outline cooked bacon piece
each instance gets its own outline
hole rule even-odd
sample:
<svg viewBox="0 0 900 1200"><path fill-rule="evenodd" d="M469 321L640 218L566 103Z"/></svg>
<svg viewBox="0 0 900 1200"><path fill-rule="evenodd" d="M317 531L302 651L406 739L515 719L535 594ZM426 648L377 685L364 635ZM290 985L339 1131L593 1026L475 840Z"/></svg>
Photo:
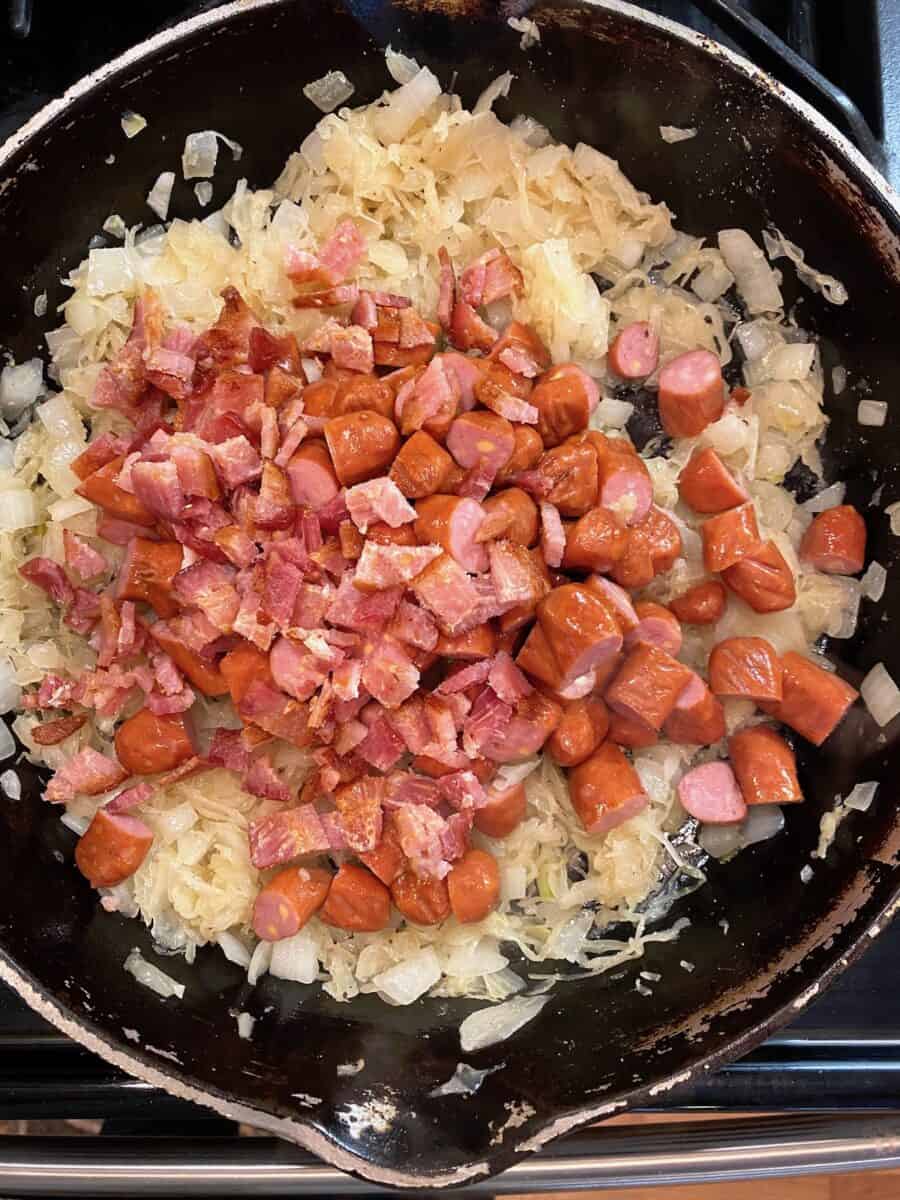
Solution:
<svg viewBox="0 0 900 1200"><path fill-rule="evenodd" d="M366 533L370 525L380 521L394 528L416 519L416 510L409 504L396 484L387 475L355 485L347 490L345 500L353 522L362 533Z"/></svg>
<svg viewBox="0 0 900 1200"><path fill-rule="evenodd" d="M450 870L450 864L444 856L442 837L446 830L446 820L429 807L421 804L403 804L394 809L395 828L401 851L409 861L410 867L421 878L443 879Z"/></svg>
<svg viewBox="0 0 900 1200"><path fill-rule="evenodd" d="M250 821L248 832L252 865L260 869L276 866L302 855L325 852L329 849L329 842L318 814L310 803Z"/></svg>
<svg viewBox="0 0 900 1200"><path fill-rule="evenodd" d="M447 554L441 554L419 575L412 581L411 586L420 603L434 615L441 630L450 636L460 633L471 619L478 616L482 604L479 593L463 569Z"/></svg>
<svg viewBox="0 0 900 1200"><path fill-rule="evenodd" d="M307 647L288 638L280 637L275 641L269 656L271 674L275 683L283 692L297 700L307 701L324 682L328 674L328 667L318 659Z"/></svg>
<svg viewBox="0 0 900 1200"><path fill-rule="evenodd" d="M419 684L419 673L399 643L389 636L383 636L364 657L361 682L370 695L386 708L395 709L414 693Z"/></svg>
<svg viewBox="0 0 900 1200"><path fill-rule="evenodd" d="M348 370L366 373L372 372L374 365L374 359L372 337L369 332L357 326L350 326L346 328L332 331L330 342L330 351L335 365Z"/></svg>
<svg viewBox="0 0 900 1200"><path fill-rule="evenodd" d="M259 454L245 436L239 434L210 447L210 451L218 475L227 490L232 491L241 485L259 479L262 473L262 464Z"/></svg>
<svg viewBox="0 0 900 1200"><path fill-rule="evenodd" d="M456 276L446 247L441 246L438 251L438 256L440 269L439 278L439 295L437 309L438 320L443 329L447 330L450 326L456 294Z"/></svg>
<svg viewBox="0 0 900 1200"><path fill-rule="evenodd" d="M249 684L238 707L239 714L244 721L258 726L273 736L282 738L301 748L309 745L312 740L312 734L308 724L308 706L291 699L262 680L257 679Z"/></svg>
<svg viewBox="0 0 900 1200"><path fill-rule="evenodd" d="M491 663L488 678L489 685L502 701L514 705L529 695L533 690L531 685L506 651L500 651Z"/></svg>
<svg viewBox="0 0 900 1200"><path fill-rule="evenodd" d="M550 366L550 354L534 330L530 326L512 320L490 352L490 358L501 363L514 373L532 379Z"/></svg>
<svg viewBox="0 0 900 1200"><path fill-rule="evenodd" d="M103 806L103 810L111 814L125 813L147 802L154 793L155 789L154 785L144 781L120 792Z"/></svg>
<svg viewBox="0 0 900 1200"><path fill-rule="evenodd" d="M43 798L52 803L68 802L78 795L93 796L112 789L122 783L130 772L118 763L89 747L85 747L55 773L47 785Z"/></svg>
<svg viewBox="0 0 900 1200"><path fill-rule="evenodd" d="M541 548L547 565L552 568L557 569L561 566L566 549L566 534L557 508L543 499L540 503L541 525Z"/></svg>
<svg viewBox="0 0 900 1200"><path fill-rule="evenodd" d="M53 560L45 557L34 557L19 567L19 573L24 579L45 591L55 603L64 608L72 604L75 597L74 591L61 566Z"/></svg>
<svg viewBox="0 0 900 1200"><path fill-rule="evenodd" d="M355 587L351 576L348 572L341 580L340 584L326 611L326 619L332 624L369 634L384 627L395 611L401 595L399 587L371 593L366 593Z"/></svg>
<svg viewBox="0 0 900 1200"><path fill-rule="evenodd" d="M33 727L30 732L31 740L40 745L56 745L63 741L84 726L87 719L86 715L76 715L40 724Z"/></svg>
<svg viewBox="0 0 900 1200"><path fill-rule="evenodd" d="M431 563L441 556L441 547L432 545L412 547L377 543L367 539L357 565L356 573L353 578L355 587L361 591L384 591L408 584L417 579Z"/></svg>
<svg viewBox="0 0 900 1200"><path fill-rule="evenodd" d="M242 774L250 768L251 756L249 751L243 744L241 731L220 728L215 731L206 756L206 760L210 765L222 767Z"/></svg>
<svg viewBox="0 0 900 1200"><path fill-rule="evenodd" d="M291 793L276 772L268 755L262 754L251 761L242 779L243 788L252 795L286 803L291 799Z"/></svg>
<svg viewBox="0 0 900 1200"><path fill-rule="evenodd" d="M524 605L533 607L545 594L547 589L544 579L528 549L511 541L501 539L489 543L488 550L492 585L498 601L501 605Z"/></svg>
<svg viewBox="0 0 900 1200"><path fill-rule="evenodd" d="M482 319L471 305L463 300L457 300L452 311L449 333L450 339L454 346L463 352L475 349L487 353L498 339L496 331Z"/></svg>
<svg viewBox="0 0 900 1200"><path fill-rule="evenodd" d="M175 598L184 605L199 608L213 625L223 633L231 632L240 606L240 598L235 584L236 574L234 568L199 559L190 566L179 571L174 578L172 588Z"/></svg>
<svg viewBox="0 0 900 1200"><path fill-rule="evenodd" d="M429 651L435 648L439 637L437 627L431 615L420 607L406 600L401 600L387 630L388 634L407 645Z"/></svg>
<svg viewBox="0 0 900 1200"><path fill-rule="evenodd" d="M447 364L443 356L435 356L422 373L406 382L397 393L395 404L395 413L402 435L408 435L423 428L434 436L443 440L460 404L460 387L456 373Z"/></svg>
<svg viewBox="0 0 900 1200"><path fill-rule="evenodd" d="M334 802L340 816L340 825L349 848L358 853L371 852L376 848L381 838L383 825L382 802L385 791L384 781L371 776L365 776L355 781L338 788L334 795Z"/></svg>
<svg viewBox="0 0 900 1200"><path fill-rule="evenodd" d="M64 551L67 567L82 580L89 580L97 577L108 571L108 564L105 558L85 540L67 528L63 528Z"/></svg>
<svg viewBox="0 0 900 1200"><path fill-rule="evenodd" d="M364 736L356 746L356 752L360 758L380 771L389 771L407 750L404 741L385 717L381 716L367 727L363 726Z"/></svg>
<svg viewBox="0 0 900 1200"><path fill-rule="evenodd" d="M113 461L124 457L128 450L128 443L126 439L109 433L105 433L91 441L85 450L70 463L72 470L79 479L83 481L96 471Z"/></svg>

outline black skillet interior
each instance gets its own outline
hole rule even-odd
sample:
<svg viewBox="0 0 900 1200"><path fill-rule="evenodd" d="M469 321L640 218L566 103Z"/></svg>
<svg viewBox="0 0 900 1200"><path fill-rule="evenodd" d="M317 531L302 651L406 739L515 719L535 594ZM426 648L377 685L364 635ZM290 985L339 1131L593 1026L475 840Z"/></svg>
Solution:
<svg viewBox="0 0 900 1200"><path fill-rule="evenodd" d="M254 990L217 951L201 952L193 969L176 957L161 963L188 986L183 1002L158 1000L124 973L120 964L133 945L154 956L140 926L104 912L70 862L74 841L31 786L20 803L0 804L0 948L44 994L86 1027L158 1069L261 1111L310 1124L360 1158L360 1168L391 1168L423 1179L486 1159L495 1170L512 1162L518 1145L557 1118L627 1096L697 1064L739 1054L791 1011L791 1001L838 965L893 897L894 772L900 764L892 729L885 737L856 710L823 752L802 754L807 803L789 812L784 835L744 853L675 910L692 920L676 944L651 946L645 959L617 973L557 987L539 1018L506 1043L470 1057L475 1066L498 1066L473 1097L428 1098L461 1059L456 1029L474 1003L431 1001L396 1010L369 998L339 1006L314 989L264 979ZM880 210L892 230L898 223L865 175L851 165L847 187L827 177L828 142L765 85L750 79L719 55L622 14L585 4L545 3L532 13L541 27L542 43L526 54L502 16L467 5L301 2L244 9L164 46L78 98L11 159L0 197L5 265L0 287L6 346L20 359L39 351L45 327L32 313L33 296L46 288L52 310L67 294L58 282L113 211L130 223L151 220L143 199L160 169L177 169L184 136L197 129L220 128L245 146L239 167L223 152L215 184L219 204L241 174L256 186L268 184L319 116L300 89L330 67L342 68L356 84L355 103L375 98L389 83L381 51L389 42L428 64L469 103L496 73L511 68L517 78L500 115L532 114L564 142L585 141L616 157L636 185L667 202L684 230L709 235L728 225L758 231L770 221L807 249L809 261L846 282L852 302L836 309L808 292L796 295L797 320L819 332L828 367L840 360L851 382L840 397L830 396L829 464L867 515L872 556L891 567L897 554L882 508L865 506L882 483L881 505L900 499L893 411L884 430L863 438L854 417L863 390L890 401L900 382L895 346L898 287L867 206ZM890 634L900 590L894 570L883 601L865 604L858 633L832 647L842 672L855 683L879 659L900 679L900 649ZM817 840L819 815L858 778L885 781L871 812L845 821L833 850L805 885L799 874ZM129 107L148 118L147 130L126 142L118 121ZM698 127L694 140L671 146L659 139L659 124ZM173 215L199 215L191 189L178 179ZM238 1040L233 1013L243 1009L258 1017L252 1042ZM386 1121L355 1121L353 1104L380 1101ZM634 990L639 969L661 974L648 996ZM366 1066L353 1077L337 1075L337 1066L362 1058ZM122 1029L138 1029L147 1050L123 1041ZM176 1054L176 1064L149 1049Z"/></svg>

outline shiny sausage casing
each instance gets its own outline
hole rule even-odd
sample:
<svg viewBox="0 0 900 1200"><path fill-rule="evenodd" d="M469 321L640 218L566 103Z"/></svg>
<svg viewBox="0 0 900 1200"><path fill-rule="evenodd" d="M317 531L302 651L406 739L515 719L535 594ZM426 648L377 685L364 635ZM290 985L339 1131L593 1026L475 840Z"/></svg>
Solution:
<svg viewBox="0 0 900 1200"><path fill-rule="evenodd" d="M572 770L569 775L569 788L572 805L584 829L590 833L604 833L636 815L646 807L647 798L637 773L628 759L616 745L606 740L592 756Z"/></svg>
<svg viewBox="0 0 900 1200"><path fill-rule="evenodd" d="M778 702L764 702L759 705L763 710L789 726L815 745L821 745L832 732L858 697L858 692L836 674L826 670L800 655L792 651L782 656L782 699Z"/></svg>
<svg viewBox="0 0 900 1200"><path fill-rule="evenodd" d="M795 803L804 800L798 779L794 752L781 736L769 726L756 725L733 734L728 740L729 756L746 805Z"/></svg>

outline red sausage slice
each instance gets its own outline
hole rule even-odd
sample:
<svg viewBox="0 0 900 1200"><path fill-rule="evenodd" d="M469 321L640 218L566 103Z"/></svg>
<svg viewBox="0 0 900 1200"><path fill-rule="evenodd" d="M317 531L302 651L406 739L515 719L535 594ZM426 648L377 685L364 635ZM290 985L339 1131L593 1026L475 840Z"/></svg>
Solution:
<svg viewBox="0 0 900 1200"><path fill-rule="evenodd" d="M680 624L676 616L668 608L650 601L639 601L635 607L638 623L637 627L625 636L625 645L629 650L634 644L644 643L656 646L674 657L679 653L682 643L682 633Z"/></svg>
<svg viewBox="0 0 900 1200"><path fill-rule="evenodd" d="M701 527L705 568L711 572L723 571L760 549L761 543L753 504L749 502L707 519Z"/></svg>
<svg viewBox="0 0 900 1200"><path fill-rule="evenodd" d="M133 875L143 861L153 841L153 831L140 819L124 814L111 814L101 807L96 814L75 849L75 861L80 871L94 887L114 887Z"/></svg>
<svg viewBox="0 0 900 1200"><path fill-rule="evenodd" d="M712 745L725 736L726 730L724 711L720 702L712 693L704 681L697 674L692 674L692 678L680 694L672 711L663 726L663 732L673 743L695 745Z"/></svg>
<svg viewBox="0 0 900 1200"><path fill-rule="evenodd" d="M755 637L732 637L719 642L711 652L708 666L709 686L714 694L721 697L748 699L756 701L779 701L782 696L782 666L774 648L766 639Z"/></svg>
<svg viewBox="0 0 900 1200"><path fill-rule="evenodd" d="M460 466L467 469L482 465L493 481L497 473L509 461L515 446L515 435L511 423L503 417L490 412L479 411L462 414L452 422L446 440L447 449Z"/></svg>
<svg viewBox="0 0 900 1200"><path fill-rule="evenodd" d="M696 585L680 596L670 601L670 609L682 623L693 625L708 625L717 623L724 611L726 603L726 590L720 582L711 580Z"/></svg>
<svg viewBox="0 0 900 1200"><path fill-rule="evenodd" d="M648 801L637 773L627 758L617 746L608 741L603 743L591 757L571 771L569 775L569 788L572 805L584 829L590 833L605 833L635 816L645 808Z"/></svg>
<svg viewBox="0 0 900 1200"><path fill-rule="evenodd" d="M866 528L864 520L855 508L849 505L842 505L817 514L806 531L800 544L799 557L820 571L831 574L852 575L859 573L864 567L866 540Z"/></svg>
<svg viewBox="0 0 900 1200"><path fill-rule="evenodd" d="M618 653L622 645L621 632L607 605L591 590L580 584L567 584L550 592L537 606L538 619L562 675L561 688L566 686Z"/></svg>
<svg viewBox="0 0 900 1200"><path fill-rule="evenodd" d="M602 439L596 436L591 439L598 455L598 500L600 504L615 511L626 525L631 526L638 524L646 518L652 505L653 495L652 481L645 463L634 451L632 446L623 439Z"/></svg>
<svg viewBox="0 0 900 1200"><path fill-rule="evenodd" d="M625 716L641 720L658 732L674 707L678 697L691 679L690 670L664 651L652 645L639 644L630 651L612 683L607 689L605 698L609 707Z"/></svg>
<svg viewBox="0 0 900 1200"><path fill-rule="evenodd" d="M625 552L628 540L627 530L617 516L606 508L596 506L575 522L564 528L566 541L562 564L564 569L589 570L599 572L609 571L622 557Z"/></svg>
<svg viewBox="0 0 900 1200"><path fill-rule="evenodd" d="M656 744L659 740L659 733L644 722L634 717L626 716L619 712L611 711L609 717L609 727L608 736L609 740L619 746L635 749L648 747Z"/></svg>
<svg viewBox="0 0 900 1200"><path fill-rule="evenodd" d="M693 769L682 778L678 785L679 800L686 811L700 821L709 824L729 824L738 822L746 816L746 806L733 771L726 762L712 762Z"/></svg>
<svg viewBox="0 0 900 1200"><path fill-rule="evenodd" d="M521 783L510 788L499 790L492 788L487 788L488 802L474 812L474 826L486 836L492 838L505 838L525 819L527 804L525 788Z"/></svg>
<svg viewBox="0 0 900 1200"><path fill-rule="evenodd" d="M782 658L782 699L778 702L760 703L762 709L787 725L816 745L821 745L832 732L858 697L858 692L838 676L818 666L795 652L788 652Z"/></svg>
<svg viewBox="0 0 900 1200"><path fill-rule="evenodd" d="M647 322L635 322L626 326L617 334L609 348L607 361L611 370L621 377L627 379L641 379L651 375L658 365L659 353L659 338Z"/></svg>
<svg viewBox="0 0 900 1200"><path fill-rule="evenodd" d="M768 540L750 554L722 572L722 578L727 587L742 599L756 612L767 613L782 611L792 606L796 600L796 586L793 574L788 564L774 542Z"/></svg>
<svg viewBox="0 0 900 1200"><path fill-rule="evenodd" d="M746 805L799 803L804 798L798 780L794 753L782 737L769 726L759 725L740 731L729 738L728 746L731 762Z"/></svg>
<svg viewBox="0 0 900 1200"><path fill-rule="evenodd" d="M716 514L745 503L749 497L747 491L734 477L712 448L697 449L679 475L678 486L681 500L696 512L706 514Z"/></svg>
<svg viewBox="0 0 900 1200"><path fill-rule="evenodd" d="M479 503L472 499L438 494L418 501L416 506L417 518L414 525L415 535L420 545L439 544L467 571L480 574L488 569L487 548L476 539L485 517L484 511Z"/></svg>
<svg viewBox="0 0 900 1200"><path fill-rule="evenodd" d="M661 369L659 376L659 410L661 422L666 432L673 437L695 437L711 423L719 419L724 409L725 394L719 358L708 350L694 350L674 358Z"/></svg>
<svg viewBox="0 0 900 1200"><path fill-rule="evenodd" d="M587 427L590 413L599 401L599 392L596 383L583 369L572 363L565 363L553 367L541 377L530 396L528 401L538 409L538 431L546 447L557 446L570 436L579 433Z"/></svg>
<svg viewBox="0 0 900 1200"><path fill-rule="evenodd" d="M277 941L292 936L300 930L323 904L328 894L332 877L330 872L320 868L288 867L277 874L260 890L254 904L252 922L257 936L266 941Z"/></svg>
<svg viewBox="0 0 900 1200"><path fill-rule="evenodd" d="M425 430L416 430L401 447L390 469L389 476L408 499L419 499L429 496L441 490L453 466L451 456Z"/></svg>

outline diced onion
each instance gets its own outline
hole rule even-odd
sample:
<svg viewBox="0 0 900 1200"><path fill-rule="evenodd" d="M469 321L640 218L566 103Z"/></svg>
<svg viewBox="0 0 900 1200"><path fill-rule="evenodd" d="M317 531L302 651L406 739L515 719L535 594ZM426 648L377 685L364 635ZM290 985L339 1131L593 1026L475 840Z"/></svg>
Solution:
<svg viewBox="0 0 900 1200"><path fill-rule="evenodd" d="M700 270L691 283L691 290L704 302L712 303L719 299L735 283L735 277L723 262L716 261L709 263Z"/></svg>
<svg viewBox="0 0 900 1200"><path fill-rule="evenodd" d="M125 248L108 248L106 249L92 249L89 254L86 287L88 296L104 296L119 292L130 294L134 291L135 277Z"/></svg>
<svg viewBox="0 0 900 1200"><path fill-rule="evenodd" d="M393 50L392 46L388 45L385 54L387 70L391 76L398 85L403 85L409 82L421 69L419 64L414 58L407 56L400 52Z"/></svg>
<svg viewBox="0 0 900 1200"><path fill-rule="evenodd" d="M0 658L0 714L4 714L18 708L21 696L21 688L16 679L16 669L8 658Z"/></svg>
<svg viewBox="0 0 900 1200"><path fill-rule="evenodd" d="M634 404L630 402L611 397L603 397L597 405L591 417L590 427L600 429L623 429L634 412Z"/></svg>
<svg viewBox="0 0 900 1200"><path fill-rule="evenodd" d="M847 381L847 372L845 367L839 365L832 368L832 386L835 395L839 395L844 391Z"/></svg>
<svg viewBox="0 0 900 1200"><path fill-rule="evenodd" d="M34 403L43 389L43 361L37 357L17 365L7 365L0 372L0 414L5 420L13 421L30 405Z"/></svg>
<svg viewBox="0 0 900 1200"><path fill-rule="evenodd" d="M884 593L887 579L887 570L879 563L874 561L870 563L860 581L860 587L863 595L870 600L876 602L881 599Z"/></svg>
<svg viewBox="0 0 900 1200"><path fill-rule="evenodd" d="M131 110L127 110L122 113L121 124L123 131L128 139L131 139L141 132L147 125L147 121L142 115Z"/></svg>
<svg viewBox="0 0 900 1200"><path fill-rule="evenodd" d="M256 1022L255 1018L250 1014L246 1012L240 1012L237 1017L237 1023L238 1035L241 1039L248 1040L252 1037L252 1033Z"/></svg>
<svg viewBox="0 0 900 1200"><path fill-rule="evenodd" d="M783 305L783 299L777 279L762 250L743 229L720 230L718 237L718 245L728 267L735 277L737 289L750 313L755 314L780 310Z"/></svg>
<svg viewBox="0 0 900 1200"><path fill-rule="evenodd" d="M510 129L517 134L532 148L539 149L549 145L553 139L546 127L530 117L523 115L517 115L510 123Z"/></svg>
<svg viewBox="0 0 900 1200"><path fill-rule="evenodd" d="M268 971L272 954L272 943L265 941L260 941L255 948L251 957L247 972L248 983L252 986L256 984L259 978Z"/></svg>
<svg viewBox="0 0 900 1200"><path fill-rule="evenodd" d="M844 801L844 807L863 812L868 811L877 792L879 785L878 781L867 781L856 784Z"/></svg>
<svg viewBox="0 0 900 1200"><path fill-rule="evenodd" d="M769 839L779 833L784 827L784 815L779 805L753 805L748 810L747 816L741 821L730 825L703 825L698 840L703 849L713 857L719 859L728 858L749 846Z"/></svg>
<svg viewBox="0 0 900 1200"><path fill-rule="evenodd" d="M541 38L540 29L534 21L526 17L510 17L507 21L508 26L522 35L519 42L520 48L524 51L539 43Z"/></svg>
<svg viewBox="0 0 900 1200"><path fill-rule="evenodd" d="M314 982L318 972L318 960L315 941L308 929L302 929L292 936L273 943L269 968L269 973L278 978L306 984Z"/></svg>
<svg viewBox="0 0 900 1200"><path fill-rule="evenodd" d="M0 721L0 761L4 761L9 758L15 753L16 745L12 734L8 726L4 723Z"/></svg>
<svg viewBox="0 0 900 1200"><path fill-rule="evenodd" d="M520 762L502 765L495 778L494 786L498 791L513 787L522 782L535 770L541 765L541 758L535 755Z"/></svg>
<svg viewBox="0 0 900 1200"><path fill-rule="evenodd" d="M446 1082L432 1090L429 1094L430 1097L439 1097L449 1095L471 1095L477 1091L486 1076L498 1068L476 1069L465 1063L458 1063L454 1073Z"/></svg>
<svg viewBox="0 0 900 1200"><path fill-rule="evenodd" d="M846 490L846 485L842 482L838 482L827 487L810 498L800 506L806 512L815 514L839 506L843 503Z"/></svg>
<svg viewBox="0 0 900 1200"><path fill-rule="evenodd" d="M460 1027L460 1041L463 1052L470 1053L504 1041L537 1016L546 1004L548 996L524 996L513 998L497 1005L481 1009L466 1017Z"/></svg>
<svg viewBox="0 0 900 1200"><path fill-rule="evenodd" d="M865 426L880 427L886 423L888 408L887 402L868 400L864 399L859 402L857 410L857 419L859 424Z"/></svg>
<svg viewBox="0 0 900 1200"><path fill-rule="evenodd" d="M435 952L430 946L375 976L373 981L379 992L390 1002L400 1005L410 1004L426 993L441 977L442 973L440 963Z"/></svg>
<svg viewBox="0 0 900 1200"><path fill-rule="evenodd" d="M90 818L86 816L79 816L73 813L65 812L60 818L60 823L80 837L85 833L90 823Z"/></svg>
<svg viewBox="0 0 900 1200"><path fill-rule="evenodd" d="M175 179L174 172L161 172L147 197L147 204L164 222L167 218Z"/></svg>
<svg viewBox="0 0 900 1200"><path fill-rule="evenodd" d="M814 874L813 870L809 864L805 864L800 872L800 878L802 883L807 884L812 880Z"/></svg>
<svg viewBox="0 0 900 1200"><path fill-rule="evenodd" d="M207 179L214 175L218 154L218 140L214 131L206 130L188 134L185 140L182 156L182 174L185 181L196 178Z"/></svg>
<svg viewBox="0 0 900 1200"><path fill-rule="evenodd" d="M230 931L221 931L217 938L217 942L225 957L231 962L246 969L250 965L251 957L250 953L243 941Z"/></svg>
<svg viewBox="0 0 900 1200"><path fill-rule="evenodd" d="M46 291L42 291L34 300L33 311L35 316L40 318L46 315L48 308L48 295Z"/></svg>
<svg viewBox="0 0 900 1200"><path fill-rule="evenodd" d="M692 139L696 136L698 130L694 127L686 127L682 128L668 125L660 125L659 130L662 140L667 143L672 144Z"/></svg>
<svg viewBox="0 0 900 1200"><path fill-rule="evenodd" d="M41 518L36 499L32 493L21 489L0 491L0 531L9 532L32 527L38 524Z"/></svg>
<svg viewBox="0 0 900 1200"><path fill-rule="evenodd" d="M5 796L12 800L19 800L21 797L21 780L18 774L13 770L7 770L0 774L0 788Z"/></svg>
<svg viewBox="0 0 900 1200"><path fill-rule="evenodd" d="M477 939L471 939L453 948L446 962L445 970L448 975L468 978L492 974L507 967L509 959L499 952L497 939L490 937L482 937Z"/></svg>
<svg viewBox="0 0 900 1200"><path fill-rule="evenodd" d="M860 694L871 715L878 725L884 727L900 713L900 690L883 664L879 662L869 672L860 685Z"/></svg>
<svg viewBox="0 0 900 1200"><path fill-rule="evenodd" d="M514 76L511 72L504 72L493 80L481 93L473 109L474 114L490 111L495 101L500 98L508 96Z"/></svg>
<svg viewBox="0 0 900 1200"><path fill-rule="evenodd" d="M406 83L389 95L384 106L375 113L373 120L375 132L384 146L401 141L409 131L441 94L440 84L436 77L427 67L423 67Z"/></svg>
<svg viewBox="0 0 900 1200"><path fill-rule="evenodd" d="M213 194L213 185L207 181L201 181L196 184L194 188L195 195L200 205L204 208L211 201Z"/></svg>
<svg viewBox="0 0 900 1200"><path fill-rule="evenodd" d="M112 214L103 222L102 229L110 235L119 239L124 239L127 233L127 227L122 217L117 214Z"/></svg>
<svg viewBox="0 0 900 1200"><path fill-rule="evenodd" d="M351 97L355 91L355 87L343 72L339 71L330 71L320 78L310 82L302 89L305 96L318 108L324 113L332 112Z"/></svg>
<svg viewBox="0 0 900 1200"><path fill-rule="evenodd" d="M84 435L84 427L80 417L64 393L58 393L51 396L36 409L36 415L52 437L60 441L73 441L82 439Z"/></svg>
<svg viewBox="0 0 900 1200"><path fill-rule="evenodd" d="M127 957L123 965L124 969L134 977L141 984L164 998L168 998L174 996L180 999L184 996L185 986L166 974L153 964L146 961L138 949L134 947Z"/></svg>

